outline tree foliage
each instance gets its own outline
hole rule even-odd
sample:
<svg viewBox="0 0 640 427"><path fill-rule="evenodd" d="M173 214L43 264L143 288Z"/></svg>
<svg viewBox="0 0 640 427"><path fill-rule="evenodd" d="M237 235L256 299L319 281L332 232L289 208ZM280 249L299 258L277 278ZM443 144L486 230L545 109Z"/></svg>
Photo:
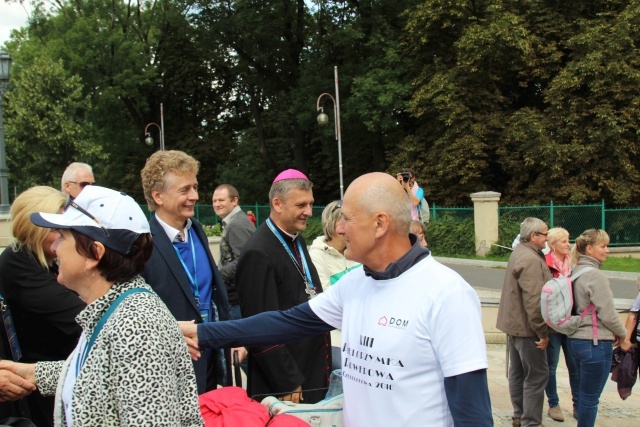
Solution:
<svg viewBox="0 0 640 427"><path fill-rule="evenodd" d="M5 96L6 118L6 138L9 142L7 153L7 160L11 175L11 182L21 191L34 185L47 184L58 188L60 184L60 171L67 166L66 159L71 158L95 164L104 158L98 145L91 143L90 137L92 125L84 119L91 103L82 95L82 86L78 76L69 76L65 71L60 60L56 62L46 57L38 57L28 67L15 67L12 80L13 90Z"/></svg>
<svg viewBox="0 0 640 427"><path fill-rule="evenodd" d="M206 204L214 187L226 181L237 186L244 202L265 202L271 179L282 169L293 167L306 171L314 183L315 199L322 204L339 197L337 149L333 126L333 104L327 96L320 103L332 121L325 129L316 124L316 102L321 92L335 96L334 65L339 69L343 169L346 184L363 173L380 169L394 174L403 167L414 168L430 202L469 205L469 192L498 190L509 203L583 203L604 198L608 204L624 205L640 203L640 160L638 150L640 1L520 0L166 0L133 2L129 0L57 0L39 5L26 28L14 34L7 47L17 64L6 104L7 147L12 179L24 186L55 181L69 162L83 159L93 163L100 183L127 191L142 201L138 172L154 149L142 143L145 124L160 121L159 110L163 104L167 148L187 151L201 162L200 182ZM150 127L151 135L158 141L157 129Z"/></svg>
<svg viewBox="0 0 640 427"><path fill-rule="evenodd" d="M429 180L429 186L436 199L451 203L465 203L470 192L490 189L502 192L506 201L524 203L548 201L579 203L603 198L617 204L638 203L639 166L637 133L638 95L638 2L520 1L432 1L423 2L411 16L408 27L411 35L407 44L408 52L422 62L409 110L423 122L403 145L398 158L405 162L414 161Z"/></svg>

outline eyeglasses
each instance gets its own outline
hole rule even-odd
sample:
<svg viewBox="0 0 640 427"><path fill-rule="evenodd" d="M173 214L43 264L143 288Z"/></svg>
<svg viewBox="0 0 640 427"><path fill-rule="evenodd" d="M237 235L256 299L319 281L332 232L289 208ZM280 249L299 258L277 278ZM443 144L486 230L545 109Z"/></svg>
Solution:
<svg viewBox="0 0 640 427"><path fill-rule="evenodd" d="M82 188L84 188L89 185L95 185L95 180L94 182L90 182L84 181L80 182L68 181L70 183L76 184Z"/></svg>
<svg viewBox="0 0 640 427"><path fill-rule="evenodd" d="M547 236L548 233L544 233L536 231L534 233L538 235Z"/></svg>
<svg viewBox="0 0 640 427"><path fill-rule="evenodd" d="M339 200L334 206L331 211L331 213L334 213L336 210L341 209L343 200Z"/></svg>
<svg viewBox="0 0 640 427"><path fill-rule="evenodd" d="M102 226L98 219L86 210L73 201L73 199L69 196L65 205L63 209L64 212L70 207L72 207L91 219L99 226L107 237L110 237L108 230Z"/></svg>

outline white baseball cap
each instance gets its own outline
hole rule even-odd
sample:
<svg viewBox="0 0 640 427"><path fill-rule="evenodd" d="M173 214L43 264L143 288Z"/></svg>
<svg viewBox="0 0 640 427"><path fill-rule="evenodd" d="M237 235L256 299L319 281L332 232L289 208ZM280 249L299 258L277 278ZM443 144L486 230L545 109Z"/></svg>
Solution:
<svg viewBox="0 0 640 427"><path fill-rule="evenodd" d="M124 193L98 186L92 185L84 188L76 199L69 198L62 214L54 214L42 212L31 214L30 219L37 226L56 229L72 229L84 235L125 256L133 255L132 246L140 234L151 232L146 216L134 199Z"/></svg>

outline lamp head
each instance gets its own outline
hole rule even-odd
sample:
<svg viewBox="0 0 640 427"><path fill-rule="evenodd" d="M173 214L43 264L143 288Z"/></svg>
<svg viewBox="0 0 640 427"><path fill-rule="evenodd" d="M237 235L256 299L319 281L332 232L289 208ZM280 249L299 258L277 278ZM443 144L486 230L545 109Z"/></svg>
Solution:
<svg viewBox="0 0 640 427"><path fill-rule="evenodd" d="M154 140L149 133L146 134L145 142L148 146L152 146L154 144Z"/></svg>
<svg viewBox="0 0 640 427"><path fill-rule="evenodd" d="M329 119L328 115L323 112L325 111L321 111L321 112L317 117L317 121L319 125L327 125L329 121Z"/></svg>

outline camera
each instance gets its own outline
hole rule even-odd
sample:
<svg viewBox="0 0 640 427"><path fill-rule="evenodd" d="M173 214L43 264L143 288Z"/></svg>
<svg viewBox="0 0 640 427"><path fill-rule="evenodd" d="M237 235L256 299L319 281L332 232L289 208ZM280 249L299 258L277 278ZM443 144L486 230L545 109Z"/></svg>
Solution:
<svg viewBox="0 0 640 427"><path fill-rule="evenodd" d="M401 175L404 182L408 182L410 179L410 173L408 172L400 172L400 176Z"/></svg>

